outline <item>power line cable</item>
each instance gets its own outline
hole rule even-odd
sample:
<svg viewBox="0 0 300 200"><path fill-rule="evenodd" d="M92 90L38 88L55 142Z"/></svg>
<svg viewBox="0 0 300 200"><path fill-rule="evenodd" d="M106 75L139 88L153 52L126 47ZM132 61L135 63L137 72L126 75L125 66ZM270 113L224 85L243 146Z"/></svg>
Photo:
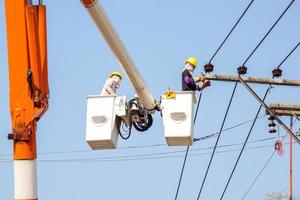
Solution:
<svg viewBox="0 0 300 200"><path fill-rule="evenodd" d="M243 64L243 67L247 62L250 58L251 58L254 53L262 43L272 30L280 20L282 17L290 7L294 1L295 0L293 0L281 15L273 25L267 33L258 44L253 50L250 54L246 59ZM203 181L201 185L200 190L198 194L197 200L199 200L204 184L207 176L207 172L208 173L212 158L214 154L215 153L213 153L211 158L209 162L209 164L204 177ZM219 134L216 142L216 146L217 145L219 137L221 136ZM254 122L255 122L257 118L256 117ZM255 116L258 117L258 116L259 115ZM260 106L260 108L259 111L261 108ZM237 82L236 83L237 85Z"/></svg>
<svg viewBox="0 0 300 200"><path fill-rule="evenodd" d="M233 169L228 180L221 196L220 200L222 200L226 191L231 180L236 168L239 161L241 157L245 147L249 138L251 133L252 133L253 128L256 122L256 120L261 110L262 106L263 105L260 105L258 110L256 114L255 120L253 122L246 138L244 142L243 146L237 159ZM271 88L271 85L266 91L264 97L263 96L263 100L264 102L266 98L268 93Z"/></svg>
<svg viewBox="0 0 300 200"><path fill-rule="evenodd" d="M131 155L123 156L115 156L105 157L87 158L80 158L83 160L90 160L107 159L114 159L125 158L138 157L153 156L170 154L181 153L186 152L182 150L178 150L180 151L172 151L156 153L144 154ZM239 146L243 144L244 143L233 143L231 144L227 144L221 145L217 147L218 149L221 148L226 148L235 146ZM278 137L267 137L269 138L264 138L256 140L251 141L248 143L255 143L267 141L272 140ZM208 150L213 149L213 146L209 146L211 147L204 147L192 149L189 151L197 151ZM4 160L8 160L6 159L1 159Z"/></svg>
<svg viewBox="0 0 300 200"><path fill-rule="evenodd" d="M249 191L251 190L253 186L256 182L257 180L260 176L269 163L273 157L275 153L275 151L273 151L271 155L268 159L267 161L261 170L252 183L244 195L242 199L243 200L244 200Z"/></svg>
<svg viewBox="0 0 300 200"><path fill-rule="evenodd" d="M210 159L208 166L206 170L205 175L200 188L200 191L199 191L197 199L199 200L204 184L209 170L210 168L211 163L214 156L217 145L218 145L219 139L221 135L225 122L227 118L228 113L231 106L234 95L235 94L238 82L236 82L229 101L225 114L218 136L216 142L211 156Z"/></svg>
<svg viewBox="0 0 300 200"><path fill-rule="evenodd" d="M243 64L243 66L245 65L255 52L257 49L262 43L270 33L277 24L285 14L293 3L294 3L295 0L292 0L289 5L288 5L284 11L272 26L265 35L255 48L253 50L250 54L246 59Z"/></svg>
<svg viewBox="0 0 300 200"><path fill-rule="evenodd" d="M96 152L93 150L72 150L68 151L61 151L47 152L43 152L37 154L39 155L49 155L62 154L79 153L92 152ZM141 145L131 146L126 146L118 148L119 149L129 149L144 148L159 147L166 146L165 142L160 144ZM232 129L236 128L254 121L254 119L250 119L250 120L245 121L232 126L225 129L222 131L224 132L228 131ZM206 134L208 135L199 138L195 138L194 141L195 142L201 141L204 140L217 136L219 133L220 132L213 132L215 133ZM0 154L1 157L10 156L13 154ZM259 115L258 119L262 119L263 117L268 116L265 114L260 116ZM265 139L268 140L268 138Z"/></svg>
<svg viewBox="0 0 300 200"><path fill-rule="evenodd" d="M248 194L254 185L265 169L273 157L276 151L277 150L274 150L268 159L263 167L258 174L249 187L245 193L242 198L242 200L246 199L245 198ZM282 143L285 139L287 135L286 133L284 137L282 137L281 141ZM295 124L296 120L296 118L293 123L293 125ZM288 144L290 143L285 143ZM278 130L279 132L279 129Z"/></svg>
<svg viewBox="0 0 300 200"><path fill-rule="evenodd" d="M255 0L251 0L251 1L243 12L241 16L239 18L235 24L229 32L223 41L219 46L211 58L209 62L210 64L214 58L219 51L222 47L233 31L239 23L252 4L254 1Z"/></svg>
<svg viewBox="0 0 300 200"><path fill-rule="evenodd" d="M221 132L224 132L238 127L243 125L254 121L254 119L253 119L243 122L240 123L235 125L228 128L226 128ZM216 133L209 134L205 136L199 138L195 138L194 141L204 140L205 139L209 139L209 138L217 136L220 133L218 132L214 132ZM262 115L257 118L260 119L268 115L266 114Z"/></svg>
<svg viewBox="0 0 300 200"><path fill-rule="evenodd" d="M261 175L262 173L265 169L275 154L276 151L274 150L271 155L268 159L267 161L256 177L253 182L252 182L250 186L247 190L245 194L243 196L242 200L244 200L247 195L254 185L258 179ZM285 138L285 137L281 140L282 142ZM287 136L287 135L288 134L284 135Z"/></svg>
<svg viewBox="0 0 300 200"><path fill-rule="evenodd" d="M150 159L171 158L178 157L182 157L182 155L170 155L168 154L172 154L172 151L164 156L159 156L160 155L165 153L161 153L157 154L158 156L157 156L154 154L149 155L145 154L143 157L137 156L131 156L115 157L95 158L91 159L87 158L67 159L39 159L36 161L41 162L92 162L121 161L142 160ZM260 149L274 146L274 144L269 144L271 145L264 145L256 146L245 148L247 150ZM233 149L216 151L215 153L217 154L222 153L226 153L240 151L241 149L239 148L237 149ZM198 153L190 154L190 156L209 155L213 154L211 153L213 152L205 152L201 153ZM0 159L0 162L4 163L11 162L14 160L8 159ZM282 145L287 145L290 143L285 143ZM189 151L192 151L197 149L193 149ZM185 151L181 151L182 154ZM292 142L295 143L297 142ZM232 145L233 146L236 144Z"/></svg>
<svg viewBox="0 0 300 200"><path fill-rule="evenodd" d="M292 0L288 6L276 21L265 35L262 39L256 46L246 59L242 65L243 66L247 63L252 56L258 48L270 33L277 24L287 11L294 2L296 0ZM238 159L230 176L220 199L221 200L223 197L225 193L229 183L231 179L237 164L241 155L243 151L244 147L243 147ZM245 146L249 136L250 136L253 127L256 121L256 117L258 117L259 111L260 111L262 106L260 106L252 126L249 132L245 142L244 145ZM201 186L201 188L199 192L197 200L199 200L201 194L202 188L204 186ZM268 93L270 86L267 90L264 99ZM205 177L206 179L206 174ZM203 185L203 183L201 184Z"/></svg>
<svg viewBox="0 0 300 200"><path fill-rule="evenodd" d="M249 187L245 193L242 198L242 200L244 200L247 195L254 185L258 179L269 163L273 157L276 151L274 150L268 159L265 164ZM298 43L288 54L280 63L277 68L279 69L281 66L289 57L298 47L300 43L299 41ZM296 116L294 121L292 125L293 126L295 124L296 120L300 121L298 120L300 119ZM286 133L285 135L282 139L281 142L283 142L287 135ZM279 132L279 129L278 130Z"/></svg>
<svg viewBox="0 0 300 200"><path fill-rule="evenodd" d="M175 200L177 200L178 195L181 184L182 178L184 171L185 167L188 154L189 150L189 147L191 146L187 146L185 154L183 163L180 175L179 181L177 187L175 196ZM203 91L201 90L198 100L197 106L194 118L194 126L197 118L197 116L199 107L202 96Z"/></svg>
<svg viewBox="0 0 300 200"><path fill-rule="evenodd" d="M277 67L277 68L281 68L280 67L289 57L298 47L299 47L300 43L299 41L298 43L289 53L282 61Z"/></svg>

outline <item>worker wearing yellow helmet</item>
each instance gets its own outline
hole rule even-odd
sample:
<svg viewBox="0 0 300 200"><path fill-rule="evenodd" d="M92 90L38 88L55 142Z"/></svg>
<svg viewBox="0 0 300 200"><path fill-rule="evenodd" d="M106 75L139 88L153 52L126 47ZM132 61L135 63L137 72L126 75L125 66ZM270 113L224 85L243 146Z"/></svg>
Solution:
<svg viewBox="0 0 300 200"><path fill-rule="evenodd" d="M116 90L120 87L120 83L122 79L122 75L118 72L112 72L109 76L105 83L101 92L101 95L116 95Z"/></svg>
<svg viewBox="0 0 300 200"><path fill-rule="evenodd" d="M191 58L186 59L183 71L182 72L182 90L185 91L191 91L202 90L207 87L210 86L210 82L209 80L205 80L205 76L202 75L198 77L193 77L193 72L197 66L197 59L193 57L189 57ZM197 83L199 84L196 84Z"/></svg>

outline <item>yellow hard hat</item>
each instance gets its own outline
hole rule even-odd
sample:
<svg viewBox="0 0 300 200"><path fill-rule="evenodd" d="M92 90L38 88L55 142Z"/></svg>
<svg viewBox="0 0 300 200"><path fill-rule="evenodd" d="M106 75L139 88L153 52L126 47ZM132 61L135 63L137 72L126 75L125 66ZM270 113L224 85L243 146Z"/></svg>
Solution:
<svg viewBox="0 0 300 200"><path fill-rule="evenodd" d="M184 62L191 64L195 69L197 65L197 59L195 57L191 57L185 60L187 61Z"/></svg>
<svg viewBox="0 0 300 200"><path fill-rule="evenodd" d="M121 73L117 72L112 72L109 77L111 78L113 76L119 76L121 80L122 78L122 77Z"/></svg>

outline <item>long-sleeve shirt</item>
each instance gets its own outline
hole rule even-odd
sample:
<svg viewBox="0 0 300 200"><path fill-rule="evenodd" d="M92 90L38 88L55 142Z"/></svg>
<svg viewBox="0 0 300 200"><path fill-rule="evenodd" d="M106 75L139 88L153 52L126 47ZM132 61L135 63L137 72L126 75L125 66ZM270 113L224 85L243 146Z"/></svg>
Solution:
<svg viewBox="0 0 300 200"><path fill-rule="evenodd" d="M184 91L188 91L190 90L194 91L198 89L196 88L198 88L192 75L187 69L186 69L182 71L182 90Z"/></svg>
<svg viewBox="0 0 300 200"><path fill-rule="evenodd" d="M110 79L107 79L105 83L101 92L101 95L116 95L116 90L118 87L118 85L114 82L112 78L108 78Z"/></svg>

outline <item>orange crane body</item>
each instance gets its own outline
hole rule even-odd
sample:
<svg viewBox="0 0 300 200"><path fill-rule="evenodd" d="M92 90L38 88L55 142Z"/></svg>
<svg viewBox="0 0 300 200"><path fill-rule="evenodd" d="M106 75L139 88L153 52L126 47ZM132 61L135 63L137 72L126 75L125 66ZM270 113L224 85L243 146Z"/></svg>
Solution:
<svg viewBox="0 0 300 200"><path fill-rule="evenodd" d="M43 115L47 111L48 107L49 90L48 83L47 56L46 16L46 7L42 5L30 5L27 0L5 0L6 23L9 75L9 86L10 106L12 133L8 134L8 138L13 140L15 179L15 199L37 199L36 174L36 164L35 160L37 156L36 139L36 134L37 122Z"/></svg>
<svg viewBox="0 0 300 200"><path fill-rule="evenodd" d="M5 3L6 16L7 38L9 73L9 83L10 107L12 126L12 138L14 141L14 159L31 159L36 158L36 150L35 141L36 123L48 109L48 99L49 95L47 61L46 14L46 8L42 5L35 6L31 5L27 5L25 0L6 0Z"/></svg>

